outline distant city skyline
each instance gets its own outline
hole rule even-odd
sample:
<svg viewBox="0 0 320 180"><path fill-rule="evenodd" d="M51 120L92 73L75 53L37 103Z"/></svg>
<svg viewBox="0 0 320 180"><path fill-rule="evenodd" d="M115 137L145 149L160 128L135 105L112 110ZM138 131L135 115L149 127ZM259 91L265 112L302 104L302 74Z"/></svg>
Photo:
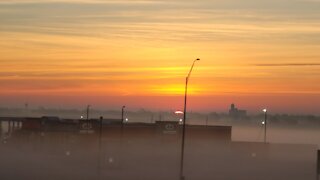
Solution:
<svg viewBox="0 0 320 180"><path fill-rule="evenodd" d="M126 97L127 102L127 112L137 112L141 111L154 112L171 112L180 111L184 107L179 105L181 97L157 97L157 101L164 103L162 104L153 104L152 102L148 102L147 105L143 105L139 106L135 101L136 97ZM5 105L0 105L0 109L23 110L27 109L32 110L41 110L39 109L48 110L78 110L76 111L86 110L87 105L74 105L80 102L78 101L71 101L67 103L60 104L55 102L53 99L46 101L47 105L39 104L35 104L28 102L28 106L26 108L26 103L17 105L15 102L9 103ZM198 98L193 98L192 103L194 104L188 112L205 114L210 113L215 113L230 114L230 105L235 103L223 105L226 103L222 100L221 103L215 107L197 108L198 103L195 100ZM298 109L294 112L290 111L289 107L281 107L282 104L279 104L276 109L268 108L270 110L269 114L277 114L300 115L312 115L319 116L320 114L317 110L317 108L300 111ZM245 118L245 114L251 115L262 114L263 107L268 107L270 106L259 107L254 104L251 106L244 106L241 104L234 104L241 107L240 111L240 115L241 119ZM91 105L91 109L97 111L121 111L122 106L117 106L117 103L110 104L102 102L97 104ZM165 107L166 103L162 101L170 99L174 100L175 104ZM113 98L117 101L123 97L108 97ZM93 99L92 102L96 100L97 103L99 99ZM154 99L154 97L149 97L150 99ZM202 101L198 102L202 104ZM216 102L211 104L217 104ZM5 114L2 113L3 117ZM104 99L100 100L103 101Z"/></svg>
<svg viewBox="0 0 320 180"><path fill-rule="evenodd" d="M80 108L90 104L94 107L116 109L125 105L129 108L136 109L144 108L154 110L183 109L184 79L194 58L201 58L194 71L190 80L188 110L193 111L208 112L212 111L223 112L232 102L251 113L267 108L273 113L319 114L320 100L320 12L320 0L262 0L258 2L253 0L205 0L201 1L181 0L132 0L128 1L104 0L8 0L0 2L0 64L2 68L0 75L0 107L23 107L27 101L31 107L45 106L44 107Z"/></svg>

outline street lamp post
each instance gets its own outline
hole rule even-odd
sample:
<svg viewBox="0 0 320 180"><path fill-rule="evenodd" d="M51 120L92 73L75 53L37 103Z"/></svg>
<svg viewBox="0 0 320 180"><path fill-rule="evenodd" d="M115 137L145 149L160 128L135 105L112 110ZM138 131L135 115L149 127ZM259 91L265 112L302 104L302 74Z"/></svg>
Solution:
<svg viewBox="0 0 320 180"><path fill-rule="evenodd" d="M101 140L102 132L103 120L103 116L101 116L100 119L100 129L99 133L100 137L100 142Z"/></svg>
<svg viewBox="0 0 320 180"><path fill-rule="evenodd" d="M121 121L122 119L121 124L121 125L123 129L124 119L124 110L126 107L127 106L122 106L122 110Z"/></svg>
<svg viewBox="0 0 320 180"><path fill-rule="evenodd" d="M88 105L87 108L87 120L86 118L87 124L87 131L89 128L89 115L90 105Z"/></svg>
<svg viewBox="0 0 320 180"><path fill-rule="evenodd" d="M263 109L264 115L264 143L267 143L267 109Z"/></svg>
<svg viewBox="0 0 320 180"><path fill-rule="evenodd" d="M184 151L185 137L186 121L187 102L187 96L188 84L190 76L194 66L195 62L200 60L199 58L195 60L194 61L188 74L186 78L185 85L185 91L184 106L183 127L182 132L182 136L181 153L180 170L180 179L183 180L185 179L183 174L184 162Z"/></svg>

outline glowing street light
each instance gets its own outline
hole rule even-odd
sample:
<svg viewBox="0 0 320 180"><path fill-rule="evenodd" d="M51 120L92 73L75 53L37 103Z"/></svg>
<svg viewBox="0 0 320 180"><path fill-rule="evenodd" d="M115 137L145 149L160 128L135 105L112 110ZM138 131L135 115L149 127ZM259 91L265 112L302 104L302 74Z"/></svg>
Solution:
<svg viewBox="0 0 320 180"><path fill-rule="evenodd" d="M183 111L178 110L174 112L177 117L178 115L179 119L179 124L182 124L183 122L183 118L182 120L181 115L185 114L184 113Z"/></svg>
<svg viewBox="0 0 320 180"><path fill-rule="evenodd" d="M187 96L188 84L190 76L196 61L197 61L201 60L199 58L194 60L190 70L186 78L185 85L185 96L184 105L184 109L183 116L184 114L183 121L182 138L181 153L180 170L180 179L183 180L185 179L183 173L184 154L185 135L186 121L187 102Z"/></svg>
<svg viewBox="0 0 320 180"><path fill-rule="evenodd" d="M265 117L264 122L261 123L264 125L264 143L267 143L267 109L263 109L264 115Z"/></svg>

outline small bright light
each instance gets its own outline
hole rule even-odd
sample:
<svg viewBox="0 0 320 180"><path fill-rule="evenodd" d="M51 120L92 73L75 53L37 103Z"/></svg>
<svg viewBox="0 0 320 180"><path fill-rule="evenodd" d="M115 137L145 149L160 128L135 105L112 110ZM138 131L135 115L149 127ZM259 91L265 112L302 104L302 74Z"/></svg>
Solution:
<svg viewBox="0 0 320 180"><path fill-rule="evenodd" d="M263 113L264 111L266 114L267 110L268 109L263 109Z"/></svg>
<svg viewBox="0 0 320 180"><path fill-rule="evenodd" d="M263 120L262 125L265 125L265 121L264 122Z"/></svg>
<svg viewBox="0 0 320 180"><path fill-rule="evenodd" d="M83 119L83 116L79 117L82 119Z"/></svg>
<svg viewBox="0 0 320 180"><path fill-rule="evenodd" d="M178 120L181 122L184 120L182 119Z"/></svg>
<svg viewBox="0 0 320 180"><path fill-rule="evenodd" d="M125 121L128 122L128 118L126 118Z"/></svg>
<svg viewBox="0 0 320 180"><path fill-rule="evenodd" d="M175 111L175 114L183 114L183 112L178 110L179 111Z"/></svg>

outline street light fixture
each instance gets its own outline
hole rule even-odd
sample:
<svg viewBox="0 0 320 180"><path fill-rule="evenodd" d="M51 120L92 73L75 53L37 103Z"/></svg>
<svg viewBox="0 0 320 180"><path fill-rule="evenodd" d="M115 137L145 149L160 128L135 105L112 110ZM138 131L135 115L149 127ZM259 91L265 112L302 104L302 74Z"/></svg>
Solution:
<svg viewBox="0 0 320 180"><path fill-rule="evenodd" d="M196 61L197 61L201 60L199 58L194 60L190 70L186 78L185 85L185 97L184 102L183 123L182 136L181 153L180 170L180 179L183 180L185 179L183 173L184 157L184 151L185 137L186 121L187 102L188 83L189 81L190 76Z"/></svg>
<svg viewBox="0 0 320 180"><path fill-rule="evenodd" d="M264 143L267 143L267 111L268 113L267 109L263 109L264 115L265 119L264 117L264 122L262 123L264 126Z"/></svg>

